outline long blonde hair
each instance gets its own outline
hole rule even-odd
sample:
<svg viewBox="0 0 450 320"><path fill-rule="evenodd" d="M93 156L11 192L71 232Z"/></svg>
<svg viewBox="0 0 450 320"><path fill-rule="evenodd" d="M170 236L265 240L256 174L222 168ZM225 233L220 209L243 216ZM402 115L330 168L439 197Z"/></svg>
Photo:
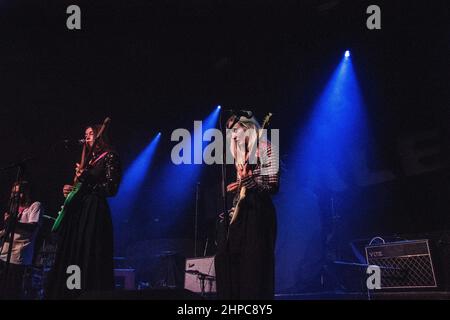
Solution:
<svg viewBox="0 0 450 320"><path fill-rule="evenodd" d="M233 129L237 124L243 128L245 134L243 138L244 143L240 145L236 143L236 139L231 139L230 144L230 151L232 155L235 160L236 164L243 164L247 162L247 161L252 164L256 164L258 160L258 154L257 154L259 135L259 131L261 127L257 121L253 116L251 118L241 117L237 120L235 116L232 116L226 123L234 122L233 127L228 129Z"/></svg>

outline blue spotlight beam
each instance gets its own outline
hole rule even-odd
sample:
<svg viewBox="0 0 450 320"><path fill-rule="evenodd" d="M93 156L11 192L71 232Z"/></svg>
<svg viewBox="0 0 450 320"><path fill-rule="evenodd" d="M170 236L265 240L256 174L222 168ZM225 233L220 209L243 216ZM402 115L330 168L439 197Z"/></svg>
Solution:
<svg viewBox="0 0 450 320"><path fill-rule="evenodd" d="M172 163L167 164L161 174L160 181L157 188L153 188L154 198L153 206L162 216L171 217L167 220L170 224L177 223L177 218L184 212L189 204L190 199L194 199L195 191L195 187L200 177L202 164L194 164L194 158L191 154L191 164L184 164L176 165ZM212 113L203 120L201 132L195 132L202 137L204 132L209 129L215 128L221 109L218 105ZM191 143L191 150L194 150L194 143ZM193 138L195 133L191 131L191 138ZM202 143L203 149L206 143Z"/></svg>
<svg viewBox="0 0 450 320"><path fill-rule="evenodd" d="M275 200L279 213L279 236L277 240L277 247L282 249L277 252L277 290L291 289L292 284L297 282L299 286L312 283L323 262L324 253L321 243L322 236L320 203L319 199L327 197L331 194L345 190L350 186L347 179L353 172L355 151L358 152L367 143L367 121L364 109L364 105L350 56L348 51L342 58L315 104L305 128L299 131L297 141L293 143L286 164L288 174L282 176L281 193Z"/></svg>
<svg viewBox="0 0 450 320"><path fill-rule="evenodd" d="M157 148L158 142L160 141L161 133L159 132L152 140L149 144L139 155L126 170L123 176L119 191L117 195L109 201L114 214L123 216L126 213L132 209L133 204L137 199L138 193L149 170Z"/></svg>
<svg viewBox="0 0 450 320"><path fill-rule="evenodd" d="M308 125L302 136L300 144L301 148L299 155L303 161L303 171L311 173L316 172L317 178L330 178L330 171L335 171L336 167L346 162L351 162L349 152L367 139L366 121L361 94L353 68L351 59L344 57L333 74L315 105ZM335 179L336 186L339 180Z"/></svg>

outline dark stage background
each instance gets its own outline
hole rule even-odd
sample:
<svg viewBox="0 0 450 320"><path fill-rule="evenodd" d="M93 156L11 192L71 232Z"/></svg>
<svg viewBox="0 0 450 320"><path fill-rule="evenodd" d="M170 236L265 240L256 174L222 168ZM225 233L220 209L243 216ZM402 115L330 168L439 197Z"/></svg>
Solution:
<svg viewBox="0 0 450 320"><path fill-rule="evenodd" d="M49 215L55 215L63 201L61 186L71 181L80 151L76 146L65 147L61 140L82 138L85 125L101 122L106 115L112 118L110 134L126 169L159 130L163 134L150 170L138 192L138 200L126 216L113 213L116 232L116 255L127 257L142 279L149 279L150 259L165 250L174 250L185 256L192 256L195 186L183 190L188 199L175 207L177 218L171 228L162 227L175 218L166 214L154 198L171 200L173 196L160 191L161 171L170 161L170 133L177 128L193 129L193 120L203 120L218 104L235 108L250 106L260 119L269 111L274 113L272 127L280 129L282 176L280 193L274 198L278 208L279 238L277 250L278 292L293 292L315 286L330 243L325 240L331 232L340 256L353 260L350 241L366 241L376 235L421 237L427 233L443 234L450 228L449 123L449 51L450 47L449 8L445 1L260 1L137 1L0 1L0 115L1 167L29 157L35 158L26 164L26 176L36 187L36 198L43 202ZM351 50L351 58L364 102L370 137L364 142L368 147L361 163L363 170L352 164L353 170L366 173L358 181L351 173L338 170L347 187L341 188L319 182L313 185L305 185L300 175L297 188L283 186L286 177L293 179L289 155L298 140L297 131L306 125L315 102L346 49ZM220 209L218 166L203 166L200 178L200 246L202 253L208 237L207 255L214 255L215 221ZM70 31L66 28L66 7L77 3L82 9L82 30ZM382 12L382 30L369 31L366 27L366 7L371 4L380 5ZM14 179L14 169L0 172L0 204L6 208L9 188ZM284 213L289 205L298 215ZM48 226L42 230L42 238L47 234Z"/></svg>

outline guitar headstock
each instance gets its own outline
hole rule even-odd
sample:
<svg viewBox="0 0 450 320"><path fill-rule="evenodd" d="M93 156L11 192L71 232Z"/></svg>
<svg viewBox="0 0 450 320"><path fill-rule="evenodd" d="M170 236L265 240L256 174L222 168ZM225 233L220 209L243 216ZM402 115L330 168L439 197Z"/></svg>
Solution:
<svg viewBox="0 0 450 320"><path fill-rule="evenodd" d="M102 136L107 127L110 123L111 122L111 118L107 117L104 120L102 125L96 137L96 139L97 139Z"/></svg>
<svg viewBox="0 0 450 320"><path fill-rule="evenodd" d="M270 120L273 114L269 112L264 118L263 120L262 129L263 129L267 128L268 124L269 126Z"/></svg>

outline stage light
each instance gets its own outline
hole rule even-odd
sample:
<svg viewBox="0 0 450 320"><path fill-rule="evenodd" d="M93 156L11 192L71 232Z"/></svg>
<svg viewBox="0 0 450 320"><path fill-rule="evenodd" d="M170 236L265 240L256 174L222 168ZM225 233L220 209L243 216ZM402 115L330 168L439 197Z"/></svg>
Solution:
<svg viewBox="0 0 450 320"><path fill-rule="evenodd" d="M325 219L324 210L334 210L335 200L346 191L352 191L354 187L355 168L359 165L357 157L369 144L364 103L350 56L350 52L346 51L322 91L318 96L304 125L300 128L294 141L286 152L288 156L284 161L289 174L283 176L281 187L283 191L274 198L278 211L283 213L278 220L278 247L276 259L277 263L277 286L279 290L292 290L292 284L297 282L299 287L312 283L316 280L322 259L326 254L319 239L327 232L321 227L330 221ZM360 213L356 211L346 213L348 220L351 215Z"/></svg>
<svg viewBox="0 0 450 320"><path fill-rule="evenodd" d="M219 105L218 104L217 109L221 109L221 106Z"/></svg>

